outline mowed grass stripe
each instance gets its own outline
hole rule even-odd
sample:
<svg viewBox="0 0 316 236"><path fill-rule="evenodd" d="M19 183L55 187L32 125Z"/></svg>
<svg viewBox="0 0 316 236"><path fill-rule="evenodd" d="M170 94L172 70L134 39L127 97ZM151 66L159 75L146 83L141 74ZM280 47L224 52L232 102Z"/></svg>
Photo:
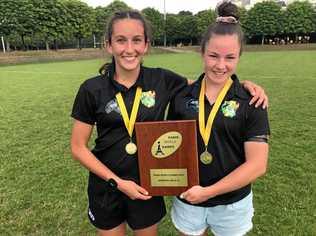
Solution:
<svg viewBox="0 0 316 236"><path fill-rule="evenodd" d="M70 158L69 139L72 121L69 116L74 97L80 84L87 78L98 74L97 71L103 62L99 60L90 60L0 67L0 177L0 235L54 235L58 234L81 235L94 235L95 230L90 225L86 216L86 182L87 172ZM249 79L265 87L270 99L269 114L272 134L268 175L254 183L254 201L256 210L254 220L254 228L250 235L316 235L316 205L315 201L316 171L315 157L316 109L314 103L316 79L315 52L303 51L283 52L247 52L242 56L238 72L240 79ZM203 67L198 53L187 53L183 54L162 54L145 57L145 65L169 68L191 79L196 79ZM160 228L160 235L177 235L171 223L170 218L166 216ZM169 207L171 203L171 198L165 198Z"/></svg>

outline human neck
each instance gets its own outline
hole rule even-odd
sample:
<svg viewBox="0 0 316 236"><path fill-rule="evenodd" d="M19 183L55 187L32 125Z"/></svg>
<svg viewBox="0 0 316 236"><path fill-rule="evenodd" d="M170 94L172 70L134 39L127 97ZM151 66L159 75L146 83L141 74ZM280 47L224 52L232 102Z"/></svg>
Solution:
<svg viewBox="0 0 316 236"><path fill-rule="evenodd" d="M215 103L216 100L219 94L225 85L227 79L222 83L216 83L211 80L212 79L207 79L205 76L205 94L207 98L210 103L211 104Z"/></svg>
<svg viewBox="0 0 316 236"><path fill-rule="evenodd" d="M136 81L139 75L140 71L140 67L138 67L138 68L132 71L128 71L123 69L120 69L118 68L115 73L114 78L119 84L123 85L128 88L132 87Z"/></svg>

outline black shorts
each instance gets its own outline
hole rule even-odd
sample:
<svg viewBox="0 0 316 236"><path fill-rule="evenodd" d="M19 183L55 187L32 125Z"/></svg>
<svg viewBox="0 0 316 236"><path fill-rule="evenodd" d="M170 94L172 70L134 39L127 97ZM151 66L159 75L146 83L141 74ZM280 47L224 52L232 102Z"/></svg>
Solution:
<svg viewBox="0 0 316 236"><path fill-rule="evenodd" d="M166 210L163 197L153 197L148 200L132 200L127 196L118 190L114 191L103 182L103 186L99 189L95 189L96 185L88 187L89 203L88 216L92 224L99 229L109 230L118 226L123 222L127 222L130 228L134 230L143 229L158 223L166 214Z"/></svg>

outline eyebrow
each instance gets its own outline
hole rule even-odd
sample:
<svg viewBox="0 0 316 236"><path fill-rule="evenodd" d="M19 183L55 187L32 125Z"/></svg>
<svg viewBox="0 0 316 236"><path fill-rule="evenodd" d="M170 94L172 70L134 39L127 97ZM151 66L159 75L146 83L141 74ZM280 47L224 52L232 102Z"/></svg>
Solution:
<svg viewBox="0 0 316 236"><path fill-rule="evenodd" d="M128 38L124 35L114 35L113 38ZM131 38L141 38L145 36L142 35L135 35Z"/></svg>
<svg viewBox="0 0 316 236"><path fill-rule="evenodd" d="M211 51L207 51L207 54L211 54L220 55L218 53ZM224 56L236 56L236 54L235 53L231 53L226 55Z"/></svg>

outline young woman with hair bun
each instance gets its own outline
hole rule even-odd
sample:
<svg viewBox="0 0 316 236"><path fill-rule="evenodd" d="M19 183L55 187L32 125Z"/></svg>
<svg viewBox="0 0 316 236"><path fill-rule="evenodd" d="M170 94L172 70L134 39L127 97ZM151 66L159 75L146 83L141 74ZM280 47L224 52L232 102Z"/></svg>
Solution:
<svg viewBox="0 0 316 236"><path fill-rule="evenodd" d="M198 124L198 146L200 185L194 186L183 193L178 197L174 198L171 214L173 223L182 235L207 235L208 228L217 236L238 236L245 235L252 227L252 219L254 212L252 198L251 183L266 172L268 159L268 138L270 133L267 110L248 105L251 97L241 85L235 73L242 52L243 34L239 21L238 8L230 2L224 2L217 7L218 16L216 22L209 27L201 43L201 54L204 66L204 71L195 82L179 93L171 103L169 110L169 119L196 119Z"/></svg>

